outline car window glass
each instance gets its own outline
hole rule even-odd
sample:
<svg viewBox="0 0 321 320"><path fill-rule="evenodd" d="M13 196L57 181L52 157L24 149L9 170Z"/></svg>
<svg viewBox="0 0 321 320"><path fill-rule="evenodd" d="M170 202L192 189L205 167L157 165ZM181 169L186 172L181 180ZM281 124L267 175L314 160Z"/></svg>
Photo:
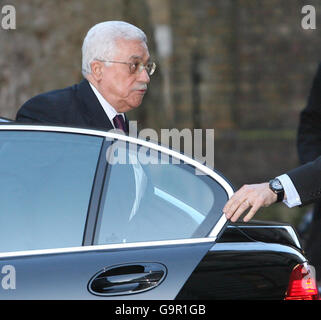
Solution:
<svg viewBox="0 0 321 320"><path fill-rule="evenodd" d="M95 240L97 244L122 243L142 241L185 239L199 237L206 237L222 214L222 209L228 197L223 187L213 179L205 175L199 175L194 167L154 150L149 150L144 147L130 145L126 143L119 143L110 156L117 154L117 161L109 161L97 230ZM126 161L121 161L121 154L126 157Z"/></svg>
<svg viewBox="0 0 321 320"><path fill-rule="evenodd" d="M66 133L17 131L0 131L0 202L1 206L0 221L0 251L11 251L76 246L81 246L90 196L100 150L103 138Z"/></svg>

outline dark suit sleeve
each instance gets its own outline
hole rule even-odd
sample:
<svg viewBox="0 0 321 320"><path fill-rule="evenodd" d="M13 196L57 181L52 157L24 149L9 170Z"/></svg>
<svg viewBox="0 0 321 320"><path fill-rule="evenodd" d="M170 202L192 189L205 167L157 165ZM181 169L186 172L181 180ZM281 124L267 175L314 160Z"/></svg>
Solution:
<svg viewBox="0 0 321 320"><path fill-rule="evenodd" d="M306 108L301 112L300 117L297 140L297 145L300 162L303 164L314 160L321 155L321 63L318 67L318 69L313 81L311 90L308 98L308 102Z"/></svg>
<svg viewBox="0 0 321 320"><path fill-rule="evenodd" d="M315 160L307 163L299 167L288 172L287 173L294 185L301 198L302 205L306 205L321 199L321 156Z"/></svg>

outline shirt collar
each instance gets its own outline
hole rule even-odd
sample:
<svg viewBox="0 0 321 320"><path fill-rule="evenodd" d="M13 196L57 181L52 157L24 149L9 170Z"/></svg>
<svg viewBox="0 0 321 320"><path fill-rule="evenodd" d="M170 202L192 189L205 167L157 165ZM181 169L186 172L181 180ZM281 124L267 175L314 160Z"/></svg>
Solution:
<svg viewBox="0 0 321 320"><path fill-rule="evenodd" d="M124 114L122 113L117 113L117 112L109 103L99 92L95 87L96 86L92 85L89 81L90 86L95 94L105 112L109 119L112 124L114 125L113 120L114 117L119 114L123 116L124 120L125 120Z"/></svg>

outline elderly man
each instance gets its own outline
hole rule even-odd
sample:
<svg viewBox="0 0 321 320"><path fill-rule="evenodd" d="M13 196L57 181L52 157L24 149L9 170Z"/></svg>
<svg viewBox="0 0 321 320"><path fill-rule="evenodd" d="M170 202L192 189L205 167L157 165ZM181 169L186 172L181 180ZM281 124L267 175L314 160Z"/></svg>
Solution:
<svg viewBox="0 0 321 320"><path fill-rule="evenodd" d="M85 79L78 84L62 89L52 91L35 96L22 105L16 116L16 121L27 122L35 122L85 127L93 127L98 129L109 130L117 127L128 133L128 121L123 113L138 107L141 103L146 92L150 77L154 72L156 67L155 63L150 62L150 57L147 45L147 39L145 33L138 28L128 23L120 21L106 21L93 26L88 32L84 40L82 48L82 72Z"/></svg>
<svg viewBox="0 0 321 320"><path fill-rule="evenodd" d="M245 185L236 192L227 203L223 209L223 211L228 219L229 219L233 222L237 221L240 216L249 209L243 220L248 221L252 218L261 207L267 207L276 202L280 202L282 201L290 207L301 205L306 205L321 199L321 156L315 160L292 170L272 180L268 183L267 182L259 184Z"/></svg>

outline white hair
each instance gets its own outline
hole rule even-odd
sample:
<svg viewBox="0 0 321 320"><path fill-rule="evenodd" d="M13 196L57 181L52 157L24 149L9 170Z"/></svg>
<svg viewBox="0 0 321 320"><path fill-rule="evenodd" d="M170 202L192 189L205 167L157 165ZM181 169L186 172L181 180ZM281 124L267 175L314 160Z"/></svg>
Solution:
<svg viewBox="0 0 321 320"><path fill-rule="evenodd" d="M107 22L102 22L95 25L89 30L83 42L82 51L82 74L85 76L91 73L91 68L90 63L96 59L101 60L113 60L114 56L117 51L116 42L118 39L135 40L140 40L147 44L147 38L145 34L142 30L135 26L126 22L122 21L105 21Z"/></svg>

